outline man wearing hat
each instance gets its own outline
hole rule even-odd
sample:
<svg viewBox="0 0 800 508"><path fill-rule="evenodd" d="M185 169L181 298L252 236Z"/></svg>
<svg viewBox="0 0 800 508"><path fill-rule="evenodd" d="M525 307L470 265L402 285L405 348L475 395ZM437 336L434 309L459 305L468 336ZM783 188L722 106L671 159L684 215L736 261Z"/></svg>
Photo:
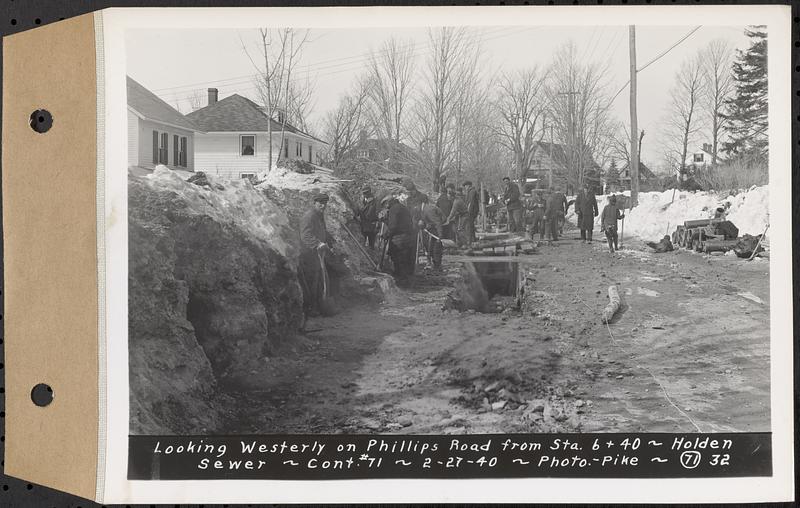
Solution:
<svg viewBox="0 0 800 508"><path fill-rule="evenodd" d="M300 238L301 242L300 263L301 278L304 300L304 311L306 315L318 315L321 309L321 305L324 289L324 274L322 268L323 262L326 266L331 264L333 239L327 230L325 222L324 213L330 197L324 192L313 197L313 206L302 217L300 221Z"/></svg>
<svg viewBox="0 0 800 508"><path fill-rule="evenodd" d="M416 236L409 209L392 195L384 197L381 203L387 210L386 221L386 229L382 236L388 242L388 252L394 267L394 274L398 283L407 282L414 273L414 257L416 253Z"/></svg>
<svg viewBox="0 0 800 508"><path fill-rule="evenodd" d="M369 187L365 187L362 191L362 205L358 211L357 218L359 220L361 231L370 249L374 249L377 231L378 213L378 206L374 197L372 191Z"/></svg>
<svg viewBox="0 0 800 508"><path fill-rule="evenodd" d="M455 185L449 182L446 186L441 188L442 190L441 194L435 203L442 213L445 220L449 217L455 196ZM442 224L442 238L454 239L453 230L450 224Z"/></svg>

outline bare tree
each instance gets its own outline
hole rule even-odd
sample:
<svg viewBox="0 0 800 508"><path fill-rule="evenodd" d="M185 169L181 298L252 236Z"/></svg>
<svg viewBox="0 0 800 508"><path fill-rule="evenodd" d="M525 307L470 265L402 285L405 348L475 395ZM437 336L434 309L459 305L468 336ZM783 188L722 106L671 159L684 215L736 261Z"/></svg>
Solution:
<svg viewBox="0 0 800 508"><path fill-rule="evenodd" d="M695 56L684 61L676 75L674 83L670 92L670 99L662 133L666 160L671 164L673 168L677 168L681 181L685 180L687 172L687 158L689 145L696 142L696 135L701 131L703 126L700 108L702 99L705 93L701 58Z"/></svg>
<svg viewBox="0 0 800 508"><path fill-rule="evenodd" d="M415 106L415 119L416 129L411 135L419 148L422 160L435 191L438 191L440 178L454 167L451 163L456 151L457 131L454 127L456 110L464 88L474 68L478 46L476 41L470 39L465 28L444 27L429 30L429 42L431 53L427 61L421 88Z"/></svg>
<svg viewBox="0 0 800 508"><path fill-rule="evenodd" d="M705 92L702 99L705 113L710 123L710 128L712 152L712 165L716 165L717 161L719 141L725 130L728 120L723 114L726 101L733 95L734 87L732 75L733 51L729 43L723 39L718 39L711 42L701 54L703 78L705 82Z"/></svg>
<svg viewBox="0 0 800 508"><path fill-rule="evenodd" d="M524 184L532 164L537 144L543 136L547 104L544 89L547 74L537 67L501 75L497 84L498 92L494 105L499 115L497 132L501 141L512 153L518 181Z"/></svg>
<svg viewBox="0 0 800 508"><path fill-rule="evenodd" d="M357 144L361 132L370 129L366 111L366 105L368 98L368 85L364 79L358 81L351 92L341 97L337 106L334 110L328 112L323 121L323 131L330 144L326 158L333 169L337 169L342 162L346 154Z"/></svg>
<svg viewBox="0 0 800 508"><path fill-rule="evenodd" d="M369 89L369 97L373 112L375 125L382 137L398 143L402 141L401 131L405 113L412 93L414 66L414 47L412 42L403 43L394 37L385 41L378 52L371 52L368 63Z"/></svg>
<svg viewBox="0 0 800 508"><path fill-rule="evenodd" d="M207 100L207 95L201 90L193 90L191 94L186 98L188 104L191 112L195 111L202 108L204 104Z"/></svg>
<svg viewBox="0 0 800 508"><path fill-rule="evenodd" d="M283 147L285 127L289 113L297 110L297 98L306 96L298 91L298 87L292 85L293 72L300 58L302 50L310 35L310 31L291 28L283 28L275 29L259 28L258 61L252 55L243 42L243 49L257 72L255 84L265 112L270 119L274 119L276 113L280 112L278 120L281 125L281 134L279 147ZM268 158L271 170L273 156L273 137L272 122L268 122L267 131L268 141ZM282 150L278 149L278 159L280 159Z"/></svg>
<svg viewBox="0 0 800 508"><path fill-rule="evenodd" d="M596 164L602 164L607 157L614 124L608 111L609 99L606 88L606 69L597 64L584 64L579 60L575 44L570 41L556 52L549 75L547 89L550 116L554 130L555 138L563 145L567 168L567 182L580 187L587 172L599 169Z"/></svg>

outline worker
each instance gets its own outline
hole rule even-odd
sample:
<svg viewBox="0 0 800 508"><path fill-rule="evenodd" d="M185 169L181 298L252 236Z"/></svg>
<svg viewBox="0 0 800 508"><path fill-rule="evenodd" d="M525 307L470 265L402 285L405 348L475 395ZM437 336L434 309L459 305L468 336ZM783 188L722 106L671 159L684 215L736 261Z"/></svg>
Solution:
<svg viewBox="0 0 800 508"><path fill-rule="evenodd" d="M610 195L608 198L608 203L604 208L601 215L601 225L602 229L605 234L609 247L609 251L613 253L618 249L617 221L624 218L624 216L616 205L617 200L615 195Z"/></svg>
<svg viewBox="0 0 800 508"><path fill-rule="evenodd" d="M545 223L544 219L546 202L542 193L537 192L533 192L531 198L531 213L532 217L531 238L533 239L534 235L538 232L540 240L544 240L545 232Z"/></svg>
<svg viewBox="0 0 800 508"><path fill-rule="evenodd" d="M455 193L450 213L444 224L450 227L454 236L452 237L459 247L463 247L467 243L464 230L464 225L466 221L467 209L464 197L463 190L460 189Z"/></svg>
<svg viewBox="0 0 800 508"><path fill-rule="evenodd" d="M592 238L594 223L594 218L598 216L598 207L595 195L590 189L588 182L584 182L582 189L578 194L575 201L575 211L577 215L582 243L592 243Z"/></svg>
<svg viewBox="0 0 800 508"><path fill-rule="evenodd" d="M669 235L665 235L659 242L646 242L646 245L653 249L657 253L661 253L670 252L674 250L674 248Z"/></svg>
<svg viewBox="0 0 800 508"><path fill-rule="evenodd" d="M478 216L480 206L478 193L476 188L473 186L471 181L468 180L463 183L464 197L467 213L464 219L464 230L465 244L470 245L476 240L475 231L475 222Z"/></svg>
<svg viewBox="0 0 800 508"><path fill-rule="evenodd" d="M400 285L408 283L413 276L416 252L416 237L409 209L404 205L393 195L388 195L381 202L387 211L386 216L386 228L383 234L384 240L388 242L388 253L393 263L396 282Z"/></svg>
<svg viewBox="0 0 800 508"><path fill-rule="evenodd" d="M442 191L435 204L439 208L443 215L445 220L443 222L448 218L453 204L453 200L455 196L455 188L454 184L450 183L445 186L447 187L442 187ZM451 226L449 225L442 225L442 238L454 239Z"/></svg>
<svg viewBox="0 0 800 508"><path fill-rule="evenodd" d="M421 214L418 222L418 226L423 235L423 243L428 258L432 263L434 270L438 271L441 267L443 248L441 240L442 236L442 226L445 220L443 213L435 204L428 204L428 196L423 196L421 204Z"/></svg>
<svg viewBox="0 0 800 508"><path fill-rule="evenodd" d="M362 235L364 236L365 242L370 249L374 249L378 223L378 206L372 192L371 188L365 187L362 191L362 202L357 214L357 220L359 221Z"/></svg>
<svg viewBox="0 0 800 508"><path fill-rule="evenodd" d="M508 230L515 233L523 230L523 208L520 199L520 190L516 183L512 182L509 177L502 178L504 186L502 200L506 207L508 215Z"/></svg>
<svg viewBox="0 0 800 508"><path fill-rule="evenodd" d="M557 189L550 188L546 203L544 221L551 241L558 241L560 221L564 219L566 213L567 201L565 195Z"/></svg>
<svg viewBox="0 0 800 508"><path fill-rule="evenodd" d="M329 199L328 194L322 193L313 197L313 205L302 217L300 221L300 233L301 247L299 265L301 275L300 279L303 293L303 310L306 317L319 315L322 309L321 304L324 293L324 281L325 273L322 269L335 268L328 271L328 278L332 280L331 272L339 272L334 266L333 246L334 241L326 227L324 215Z"/></svg>

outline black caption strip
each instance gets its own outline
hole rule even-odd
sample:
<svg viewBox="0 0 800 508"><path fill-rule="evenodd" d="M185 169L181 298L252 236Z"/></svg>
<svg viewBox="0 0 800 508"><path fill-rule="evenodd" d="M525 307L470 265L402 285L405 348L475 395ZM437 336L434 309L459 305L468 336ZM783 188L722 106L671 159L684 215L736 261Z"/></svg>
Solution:
<svg viewBox="0 0 800 508"><path fill-rule="evenodd" d="M771 433L668 434L634 433L628 434L499 434L448 436L290 435L194 436L130 436L128 479L133 480L274 479L301 480L388 478L509 478L532 477L607 478L676 478L768 476L772 474Z"/></svg>

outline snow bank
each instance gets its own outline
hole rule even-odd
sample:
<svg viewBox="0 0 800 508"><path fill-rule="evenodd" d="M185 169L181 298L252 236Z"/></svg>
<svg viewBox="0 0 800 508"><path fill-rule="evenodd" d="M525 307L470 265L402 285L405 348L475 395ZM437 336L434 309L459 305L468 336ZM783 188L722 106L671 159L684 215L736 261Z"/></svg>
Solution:
<svg viewBox="0 0 800 508"><path fill-rule="evenodd" d="M282 255L293 258L297 255L290 244L285 241L285 231L290 227L288 218L284 210L267 199L262 193L253 191L252 184L245 179L225 180L206 174L209 186L200 186L187 183L181 175L174 171L158 168L144 179L153 190L170 190L183 197L185 208L199 214L204 214L221 223L232 223L254 237L268 244Z"/></svg>
<svg viewBox="0 0 800 508"><path fill-rule="evenodd" d="M687 220L707 218L713 215L715 208L729 204L727 218L737 226L740 236L745 234L758 235L763 232L769 220L769 201L768 186L754 186L749 189L733 194L721 194L713 192L700 192L676 191L673 199L673 190L661 192L647 192L639 194L639 205L632 210L625 210L625 237L632 235L644 240L658 240L666 234L671 234L677 226ZM607 195L599 195L597 199L600 213L607 202ZM573 223L578 223L574 208L571 206L566 219ZM596 229L600 228L600 216L595 219ZM626 190L625 195L631 195Z"/></svg>

